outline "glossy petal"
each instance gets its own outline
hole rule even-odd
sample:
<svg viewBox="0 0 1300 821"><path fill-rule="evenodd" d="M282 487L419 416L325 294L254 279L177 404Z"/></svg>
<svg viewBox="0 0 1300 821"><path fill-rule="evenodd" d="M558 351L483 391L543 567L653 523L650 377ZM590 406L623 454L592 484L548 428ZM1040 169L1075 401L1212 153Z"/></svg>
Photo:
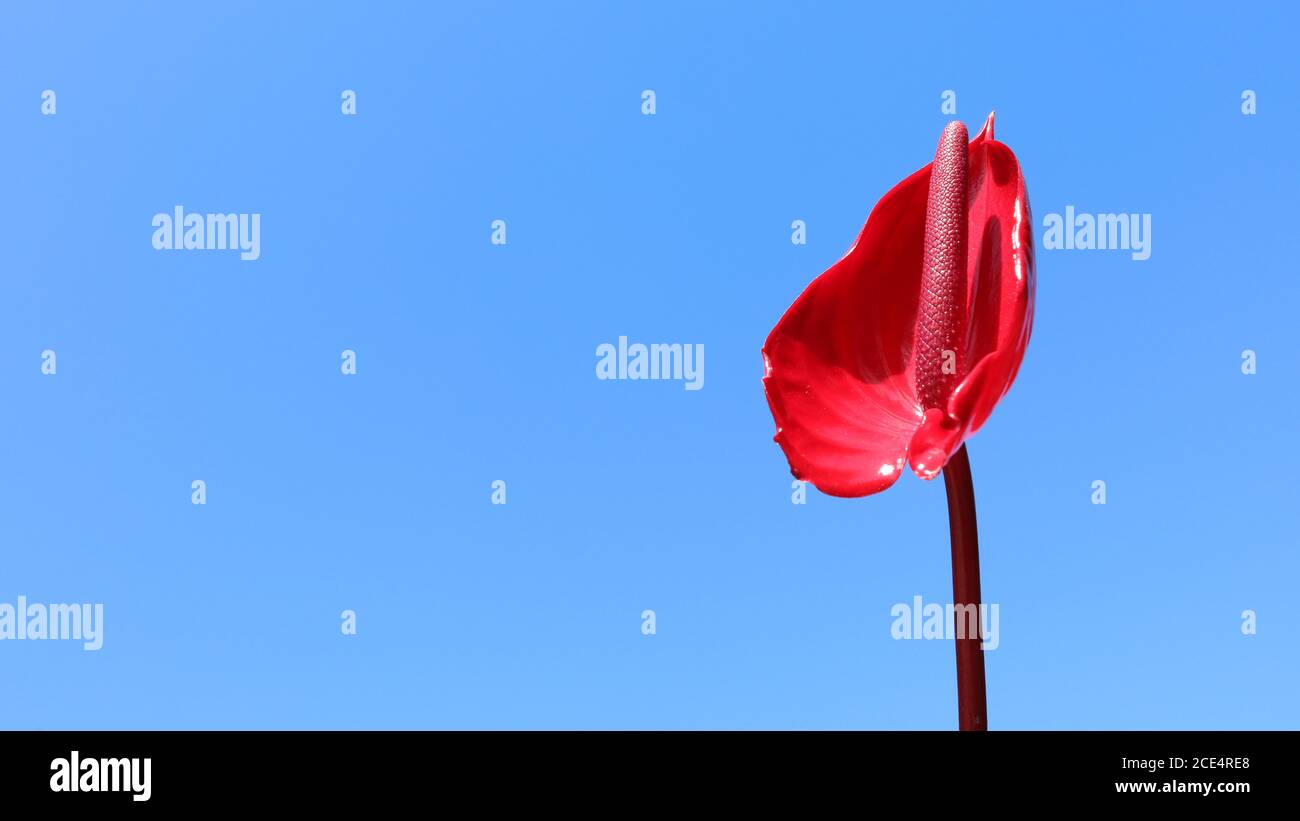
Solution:
<svg viewBox="0 0 1300 821"><path fill-rule="evenodd" d="M925 211L929 182L929 166L902 181L878 202L851 251L807 287L769 335L763 350L766 365L765 390L777 427L776 440L786 454L793 474L833 496L859 496L877 492L895 483L905 464L908 444L922 416L916 396L910 346L919 296Z"/></svg>
<svg viewBox="0 0 1300 821"><path fill-rule="evenodd" d="M862 496L891 487L911 455L912 469L926 479L935 476L964 440L983 424L1016 375L1029 335L1032 319L1033 279L1032 223L1023 178L1012 151L992 138L992 116L968 147L967 315L965 348L959 357L966 369L943 407L924 410L916 393L915 357L930 164L898 184L877 203L852 250L809 285L772 330L764 347L766 395L777 426L776 440L785 453L793 474L833 496Z"/></svg>
<svg viewBox="0 0 1300 821"><path fill-rule="evenodd" d="M972 158L971 206L969 216L971 251L969 265L971 334L968 349L969 375L959 384L950 403L949 412L966 421L972 433L979 430L1015 380L1031 334L1035 276L1032 219L1025 182L1017 158L1005 144L989 139Z"/></svg>

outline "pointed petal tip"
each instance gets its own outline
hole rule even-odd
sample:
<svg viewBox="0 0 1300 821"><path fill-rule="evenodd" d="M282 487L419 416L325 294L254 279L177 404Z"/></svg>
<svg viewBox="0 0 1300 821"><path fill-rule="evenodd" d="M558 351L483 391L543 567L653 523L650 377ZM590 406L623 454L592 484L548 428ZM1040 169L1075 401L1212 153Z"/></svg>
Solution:
<svg viewBox="0 0 1300 821"><path fill-rule="evenodd" d="M941 450L931 450L914 458L911 463L912 470L920 478L927 481L932 480L939 475L943 468L948 455Z"/></svg>
<svg viewBox="0 0 1300 821"><path fill-rule="evenodd" d="M940 473L953 453L961 446L964 431L959 421L946 415L938 409L930 409L925 412L923 421L911 440L909 463L914 473L922 479L931 480Z"/></svg>

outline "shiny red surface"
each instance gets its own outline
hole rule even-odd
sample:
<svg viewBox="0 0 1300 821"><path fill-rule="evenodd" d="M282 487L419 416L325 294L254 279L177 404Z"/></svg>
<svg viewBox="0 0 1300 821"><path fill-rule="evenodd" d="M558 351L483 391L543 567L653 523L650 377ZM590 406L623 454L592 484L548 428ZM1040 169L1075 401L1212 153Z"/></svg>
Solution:
<svg viewBox="0 0 1300 821"><path fill-rule="evenodd" d="M1024 181L1014 153L993 137L993 115L965 149L966 169L959 169L964 129L959 123L946 127L934 162L903 180L878 201L850 252L809 285L771 331L764 346L765 390L777 427L775 441L783 448L794 475L830 495L852 497L879 492L894 484L906 463L922 478L933 479L964 442L983 425L1016 376L1031 332L1034 283L1032 224ZM944 351L950 351L956 372L943 374Z"/></svg>

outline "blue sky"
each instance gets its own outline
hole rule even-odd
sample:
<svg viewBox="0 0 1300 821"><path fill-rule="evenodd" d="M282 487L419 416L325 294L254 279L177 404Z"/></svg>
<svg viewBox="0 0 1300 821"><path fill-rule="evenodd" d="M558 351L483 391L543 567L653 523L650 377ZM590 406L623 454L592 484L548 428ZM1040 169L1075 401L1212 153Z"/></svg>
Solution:
<svg viewBox="0 0 1300 821"><path fill-rule="evenodd" d="M10 3L0 18L0 241L6 249L0 315L0 602L102 602L107 623L101 651L69 641L0 641L0 726L15 728L955 728L956 702L952 643L890 639L894 603L951 598L943 486L909 476L878 497L791 502L791 481L762 392L761 341L801 288L847 250L877 197L930 159L942 125L941 93L957 92L957 117L976 129L990 110L1023 165L1036 220L1065 210L1151 214L1151 258L1115 251L1039 251L1035 332L1016 385L970 446L979 509L984 599L1000 604L1000 646L987 657L989 722L993 728L1300 728L1297 478L1287 459L1300 449L1296 353L1297 81L1294 10L1237 3L1229 14L1105 4L1057 11L1036 4L876 9L849 3L442 4L80 5ZM261 214L261 254L153 250L151 218L174 208ZM595 379L596 347L619 339L705 346L705 386ZM356 90L357 115L340 113L342 90ZM340 373L342 350L357 352L357 374ZM190 504L193 480L207 482L207 504ZM790 243L794 219L807 222L807 245ZM356 611L357 635L342 635L342 610ZM491 504L492 481L506 481L507 505ZM56 114L41 114L42 90L57 92ZM505 246L489 241L495 219L509 226ZM643 609L656 611L656 635L641 634ZM642 90L656 91L656 114L641 114ZM42 374L42 350L56 351L57 373ZM1241 373L1244 349L1256 351L1257 374ZM1241 113L1244 89L1257 93L1257 114ZM1092 504L1093 481L1106 481L1107 504ZM1257 612L1257 634L1241 633L1246 609Z"/></svg>

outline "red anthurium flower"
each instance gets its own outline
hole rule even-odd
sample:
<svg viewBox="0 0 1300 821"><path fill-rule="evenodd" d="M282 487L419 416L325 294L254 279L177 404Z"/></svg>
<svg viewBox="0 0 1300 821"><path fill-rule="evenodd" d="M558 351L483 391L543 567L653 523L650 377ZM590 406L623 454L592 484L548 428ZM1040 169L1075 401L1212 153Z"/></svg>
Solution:
<svg viewBox="0 0 1300 821"><path fill-rule="evenodd" d="M899 183L878 202L851 251L809 285L772 330L764 346L766 395L777 425L776 437L796 476L835 496L862 496L882 491L895 483L906 462L925 480L944 472L952 552L954 605L979 609L981 601L974 492L965 440L982 426L1016 377L1031 331L1034 281L1031 219L1024 181L1014 153L993 137L993 115L969 145L965 125L955 121L944 128L933 162ZM984 665L979 627L971 636L954 610L960 729L987 730Z"/></svg>
<svg viewBox="0 0 1300 821"><path fill-rule="evenodd" d="M777 427L776 437L795 475L831 495L849 497L873 494L894 484L906 463L925 480L935 477L969 437L981 427L1014 380L1030 335L1034 287L1032 224L1024 180L1015 154L993 137L993 115L968 145L965 125L953 121L944 130L933 162L901 181L877 203L850 252L810 284L771 331L763 350L766 365L765 390Z"/></svg>

